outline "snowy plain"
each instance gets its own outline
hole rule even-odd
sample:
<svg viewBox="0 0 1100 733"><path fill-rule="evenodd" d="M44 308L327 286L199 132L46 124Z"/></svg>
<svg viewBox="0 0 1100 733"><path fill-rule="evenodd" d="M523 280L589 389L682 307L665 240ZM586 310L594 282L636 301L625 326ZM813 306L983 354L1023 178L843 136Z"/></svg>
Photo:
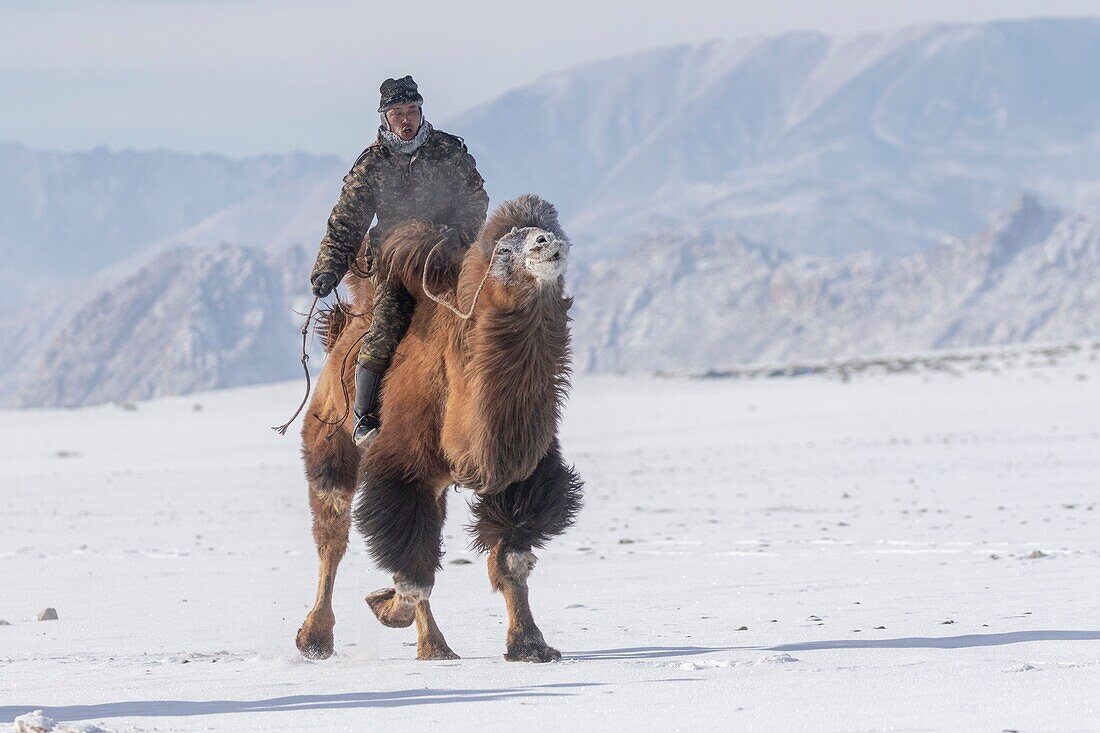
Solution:
<svg viewBox="0 0 1100 733"><path fill-rule="evenodd" d="M272 434L301 397L300 382L85 409L0 411L0 620L0 714L0 730L33 709L58 722L55 730L166 731L332 731L421 726L444 730L976 730L1100 731L1100 344L1085 344L1057 355L841 380L826 374L770 379L578 377L563 426L563 446L587 483L586 506L574 528L543 551L531 581L534 612L549 642L563 651L562 663L528 666L503 661L504 601L490 592L482 561L468 552L463 530L465 493L452 492L444 564L431 601L458 662L417 662L413 631L382 628L362 599L389 582L354 535L336 585L336 657L306 662L294 648L294 635L313 599L316 565L297 438ZM34 620L45 607L57 608L59 621Z"/></svg>

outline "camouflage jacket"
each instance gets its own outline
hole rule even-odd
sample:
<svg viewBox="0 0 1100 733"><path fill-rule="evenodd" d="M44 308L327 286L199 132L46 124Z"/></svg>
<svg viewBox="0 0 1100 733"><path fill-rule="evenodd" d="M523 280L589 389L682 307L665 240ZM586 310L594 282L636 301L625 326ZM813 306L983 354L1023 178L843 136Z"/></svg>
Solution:
<svg viewBox="0 0 1100 733"><path fill-rule="evenodd" d="M449 225L457 230L463 245L470 246L486 218L488 198L474 159L460 138L434 129L422 146L412 155L392 152L380 138L363 152L345 177L342 192L331 214L311 278L327 271L342 279L355 257L366 233L372 249L378 246L392 227L411 217L427 218L439 226ZM378 223L366 231L377 214Z"/></svg>

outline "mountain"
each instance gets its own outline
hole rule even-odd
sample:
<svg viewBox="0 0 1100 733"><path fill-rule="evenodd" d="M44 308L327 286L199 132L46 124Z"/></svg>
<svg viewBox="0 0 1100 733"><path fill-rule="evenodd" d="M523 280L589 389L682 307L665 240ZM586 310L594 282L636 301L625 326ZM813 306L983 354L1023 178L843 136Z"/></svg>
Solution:
<svg viewBox="0 0 1100 733"><path fill-rule="evenodd" d="M625 250L652 231L682 227L727 231L794 253L839 255L872 250L887 257L905 256L949 236L971 233L1025 188L1066 209L1087 211L1100 205L1100 87L1089 69L1100 68L1100 18L1063 18L915 27L840 37L804 32L672 47L591 63L549 76L442 123L444 128L466 136L495 202L532 190L556 202L584 260ZM59 153L0 143L0 276L28 279L84 274L184 242L277 246L318 240L350 160L296 153L235 159L214 155L106 150Z"/></svg>
<svg viewBox="0 0 1100 733"><path fill-rule="evenodd" d="M45 348L68 321L73 312L79 311L96 294L103 283L90 282L87 288L53 289L46 293L41 293L31 301L16 304L0 310L0 342L5 345L0 351L0 405L10 403L14 395L19 392L24 382L37 366Z"/></svg>
<svg viewBox="0 0 1100 733"><path fill-rule="evenodd" d="M1092 69L1100 68L1100 18L1066 18L915 27L844 37L802 32L672 47L587 64L543 78L441 124L464 137L479 163L494 203L531 190L557 203L583 261L623 252L654 231L689 228L728 232L790 252L834 256L870 250L887 257L905 257L946 237L973 233L1024 189L1068 210L1089 211L1100 207L1100 86ZM318 241L351 159L295 153L241 158L156 151L41 151L0 143L0 294L32 294L43 279L85 275L112 266L123 275L172 246L228 243L273 248Z"/></svg>
<svg viewBox="0 0 1100 733"><path fill-rule="evenodd" d="M987 218L1025 189L1069 210L1091 210L1100 205L1100 85L1094 70L1100 68L1100 17L925 26L849 37L803 32L664 49L593 63L550 76L458 117L449 126L468 140L496 201L532 190L558 203L583 259L624 251L653 230L688 227L740 235L793 253L827 255L872 251L887 257L903 257L947 237L979 231Z"/></svg>
<svg viewBox="0 0 1100 733"><path fill-rule="evenodd" d="M347 164L334 158L297 153L234 159L217 155L194 155L161 151L111 151L104 148L72 153L33 150L11 143L0 145L0 270L19 285L87 275L130 258L141 258L175 243L198 243L202 232L206 242L228 241L255 246L288 244L284 231L299 226L294 235L310 232L310 239L320 239L327 208L306 226L300 224L299 207L309 204L312 189L327 186L334 201Z"/></svg>
<svg viewBox="0 0 1100 733"><path fill-rule="evenodd" d="M755 244L734 236L704 232L663 232L623 256L576 268L569 277L574 298L574 351L577 371L643 372L715 368L747 363L832 358L1038 341L1058 341L1100 337L1100 221L1043 207L1031 196L1022 196L977 236L947 240L928 250L899 260L861 254L835 258L798 255ZM279 254L227 244L207 249L176 248L163 254L130 279L113 286L64 315L56 303L42 313L45 325L22 330L23 343L38 343L38 352L24 354L19 371L26 378L6 390L20 406L83 405L298 378L300 312L309 305L299 281L313 259L310 247L292 247ZM34 342L35 334L52 333L52 338Z"/></svg>
<svg viewBox="0 0 1100 733"><path fill-rule="evenodd" d="M798 33L661 49L576 67L514 91L441 125L466 137L495 203L525 191L538 192L557 204L573 241L577 365L582 370L641 371L719 366L746 362L1094 336L1100 307L1096 212L1100 210L1100 84L1100 18L1077 18L929 26L853 36ZM299 321L287 310L305 297L310 262L350 160L296 153L245 158L152 151L46 152L0 143L0 378L0 402L41 405L84 404L296 377Z"/></svg>
<svg viewBox="0 0 1100 733"><path fill-rule="evenodd" d="M13 401L16 406L69 406L138 399L288 379L302 373L296 354L301 349L298 328L302 319L291 311L302 303L300 273L309 267L310 253L304 248L292 248L276 255L255 248L227 245L199 250L184 246L167 251L130 278L111 286L63 319L55 312L47 315L60 321L25 374Z"/></svg>
<svg viewBox="0 0 1100 733"><path fill-rule="evenodd" d="M1023 196L1009 209L995 216L982 234L948 241L899 261L863 254L831 258L796 255L753 244L735 236L709 233L664 233L651 238L627 255L583 270L573 283L575 359L578 370L645 372L767 361L846 356L1033 341L1053 341L1100 336L1100 221L1041 207L1033 197Z"/></svg>

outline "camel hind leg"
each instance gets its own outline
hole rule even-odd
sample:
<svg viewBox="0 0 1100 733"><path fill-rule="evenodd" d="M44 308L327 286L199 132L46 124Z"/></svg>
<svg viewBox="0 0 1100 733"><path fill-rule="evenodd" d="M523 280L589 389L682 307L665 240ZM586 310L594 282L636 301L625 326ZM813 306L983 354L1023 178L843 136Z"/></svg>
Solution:
<svg viewBox="0 0 1100 733"><path fill-rule="evenodd" d="M488 552L488 573L492 587L504 596L509 618L505 658L510 661L547 662L561 660L561 654L547 644L534 619L529 600L528 579L537 559L531 549L542 547L549 539L562 533L571 525L581 503L582 483L575 473L563 463L556 442L529 478L513 484L498 494L478 496L473 507L475 520L471 528L475 548Z"/></svg>
<svg viewBox="0 0 1100 733"><path fill-rule="evenodd" d="M305 658L326 659L333 654L335 616L332 609L332 596L337 570L347 548L358 455L349 437L343 431L327 437L326 427L307 417L307 426L303 429L304 443L303 454L309 486L309 499L312 516L312 529L320 561L315 603L297 634L296 645Z"/></svg>
<svg viewBox="0 0 1100 733"><path fill-rule="evenodd" d="M359 499L355 509L356 524L367 540L368 548L379 566L393 573L394 587L372 592L366 600L380 622L387 626L401 628L416 624L418 633L417 658L423 660L459 659L449 647L432 614L429 599L441 560L442 527L445 516L445 496L431 487L401 478L388 477L385 472L367 471L362 478Z"/></svg>

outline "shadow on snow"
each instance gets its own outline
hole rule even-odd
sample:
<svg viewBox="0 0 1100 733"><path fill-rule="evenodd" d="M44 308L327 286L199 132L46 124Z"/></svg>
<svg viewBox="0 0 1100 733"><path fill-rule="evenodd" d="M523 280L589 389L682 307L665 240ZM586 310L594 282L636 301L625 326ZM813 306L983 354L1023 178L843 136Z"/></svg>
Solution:
<svg viewBox="0 0 1100 733"><path fill-rule="evenodd" d="M752 647L732 647L672 646L666 647L644 646L642 647L632 647L563 653L563 657L568 660L582 660L586 661L599 660L640 659L656 659L672 657L693 656L721 652L727 652L747 649Z"/></svg>
<svg viewBox="0 0 1100 733"><path fill-rule="evenodd" d="M290 696L253 701L214 700L208 701L152 700L52 707L32 705L0 706L0 721L9 721L20 715L39 709L48 717L61 721L90 720L124 717L175 717L218 714L378 708L532 698L570 696L570 689L600 686L605 683L556 683L529 687L455 690L433 689ZM841 649L960 649L1046 641L1100 641L1100 631L1054 630L1036 630L940 637L907 637L887 639L848 639L793 643L769 647L753 646L641 646L573 652L566 655L566 659L583 661L685 657L725 652L766 651L784 652Z"/></svg>
<svg viewBox="0 0 1100 733"><path fill-rule="evenodd" d="M1036 630L999 633L972 634L944 637L909 637L890 639L856 639L795 643L770 647L775 651L800 651L838 649L897 649L922 648L955 649L1005 645L1030 642L1051 641L1093 641L1100 640L1100 631L1050 630Z"/></svg>
<svg viewBox="0 0 1100 733"><path fill-rule="evenodd" d="M663 647L653 646L631 647L574 652L566 655L566 659L587 660L652 659L695 656L721 652L750 651L767 651L784 652L841 649L903 649L924 648L955 649L1005 645L1020 643L1050 641L1100 641L1100 631L1054 630L1036 630L940 637L908 637L885 639L875 639L869 638L799 642L768 647L754 646L673 646Z"/></svg>
<svg viewBox="0 0 1100 733"><path fill-rule="evenodd" d="M601 683L558 683L527 687L465 690L427 689L316 695L298 695L251 701L218 700L202 701L168 700L147 700L52 707L33 705L0 706L0 721L9 721L28 712L41 709L44 715L59 721L91 720L125 717L175 717L224 714L395 707L517 699L568 696L570 688L597 686Z"/></svg>

